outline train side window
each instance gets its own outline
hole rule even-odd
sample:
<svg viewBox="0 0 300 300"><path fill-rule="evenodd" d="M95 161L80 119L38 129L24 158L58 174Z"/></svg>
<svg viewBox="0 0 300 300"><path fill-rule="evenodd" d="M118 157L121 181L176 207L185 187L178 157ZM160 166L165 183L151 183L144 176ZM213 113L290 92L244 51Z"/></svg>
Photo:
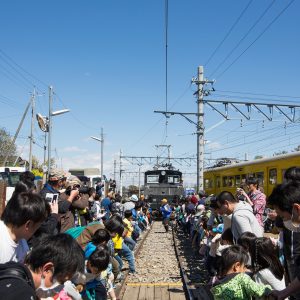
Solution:
<svg viewBox="0 0 300 300"><path fill-rule="evenodd" d="M228 185L229 187L233 187L234 185L234 177L233 176L229 176L228 179Z"/></svg>
<svg viewBox="0 0 300 300"><path fill-rule="evenodd" d="M264 184L264 172L257 172L256 174L255 172L255 176L258 180L259 184L259 186L263 186Z"/></svg>
<svg viewBox="0 0 300 300"><path fill-rule="evenodd" d="M241 184L241 179L240 175L236 175L235 178L235 186L239 187Z"/></svg>
<svg viewBox="0 0 300 300"><path fill-rule="evenodd" d="M216 184L217 188L220 188L221 186L221 181L220 176L217 176L216 179Z"/></svg>
<svg viewBox="0 0 300 300"><path fill-rule="evenodd" d="M246 183L247 179L247 175L246 174L242 174L241 177L241 183L244 184Z"/></svg>
<svg viewBox="0 0 300 300"><path fill-rule="evenodd" d="M228 179L227 176L223 176L225 177L222 177L223 181L223 187L227 187L228 183Z"/></svg>
<svg viewBox="0 0 300 300"><path fill-rule="evenodd" d="M281 173L282 176L282 180L284 180L284 177L287 169L283 169L281 170L282 174ZM289 168L294 168L297 166L292 166Z"/></svg>
<svg viewBox="0 0 300 300"><path fill-rule="evenodd" d="M209 179L205 179L204 183L205 189L211 188L210 187L210 180Z"/></svg>
<svg viewBox="0 0 300 300"><path fill-rule="evenodd" d="M275 168L271 169L269 171L269 184L273 185L277 184L277 169Z"/></svg>

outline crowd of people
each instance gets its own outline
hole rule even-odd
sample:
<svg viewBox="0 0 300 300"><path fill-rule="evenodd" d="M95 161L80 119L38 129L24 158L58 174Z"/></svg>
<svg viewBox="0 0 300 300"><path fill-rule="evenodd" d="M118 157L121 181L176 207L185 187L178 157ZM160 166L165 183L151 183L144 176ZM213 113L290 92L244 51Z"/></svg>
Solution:
<svg viewBox="0 0 300 300"><path fill-rule="evenodd" d="M137 241L140 237L141 233L149 229L152 221L149 208L143 198L138 198L135 194L123 201L121 196L114 192L115 186L104 197L102 189L83 186L79 179L60 170L52 170L49 175L48 181L38 193L34 181L34 175L28 171L22 174L13 194L2 213L0 223L0 286L2 299L60 299L64 300L73 299L116 299L115 287L124 277L124 261L128 262L129 274L136 274L134 253Z"/></svg>
<svg viewBox="0 0 300 300"><path fill-rule="evenodd" d="M283 183L276 186L269 197L265 195L256 178L250 177L242 186L237 189L235 195L228 191L223 191L217 195L205 195L204 191L196 195L190 195L173 206L176 221L175 228L181 227L184 233L190 238L195 255L199 255L209 274L209 284L215 299L225 300L233 299L237 300L248 299L300 299L300 168L294 167L285 171ZM172 212L170 214L164 224L171 220ZM268 233L272 230L272 234Z"/></svg>
<svg viewBox="0 0 300 300"><path fill-rule="evenodd" d="M124 199L112 189L104 196L101 189L83 186L78 178L58 170L51 170L47 183L38 193L34 183L34 175L30 172L23 173L1 216L0 225L0 280L1 298L6 299L117 299L115 291L116 284L122 280L124 273L124 262L127 262L129 274L136 274L134 253L137 242L142 232L148 230L152 222L151 208L143 196L132 195ZM277 299L300 299L300 168L294 167L285 171L283 183L276 186L269 197L265 195L256 178L250 178L233 194L226 190L217 195L194 194L182 199L175 198L171 203L166 199L162 199L160 210L164 227L167 232L171 224L177 231L179 226L190 239L195 255L199 255L210 277L209 284L215 299ZM265 234L271 228L265 224L272 224L273 234Z"/></svg>

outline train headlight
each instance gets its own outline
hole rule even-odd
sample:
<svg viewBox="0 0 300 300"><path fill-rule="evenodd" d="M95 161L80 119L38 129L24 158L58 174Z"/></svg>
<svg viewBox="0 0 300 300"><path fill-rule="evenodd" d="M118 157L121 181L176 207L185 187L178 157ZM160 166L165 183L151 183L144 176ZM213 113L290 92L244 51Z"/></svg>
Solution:
<svg viewBox="0 0 300 300"><path fill-rule="evenodd" d="M165 171L161 171L161 175L163 176L167 174L166 173Z"/></svg>

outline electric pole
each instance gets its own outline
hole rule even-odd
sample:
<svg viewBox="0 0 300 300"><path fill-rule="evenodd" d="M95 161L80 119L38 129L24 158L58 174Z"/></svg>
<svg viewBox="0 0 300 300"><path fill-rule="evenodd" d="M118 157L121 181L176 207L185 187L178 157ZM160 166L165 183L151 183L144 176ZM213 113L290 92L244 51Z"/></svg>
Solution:
<svg viewBox="0 0 300 300"><path fill-rule="evenodd" d="M120 149L120 175L119 173L120 179L120 194L122 198L123 194L123 190L122 192L123 188L123 184L122 173L123 169L122 171L122 152Z"/></svg>
<svg viewBox="0 0 300 300"><path fill-rule="evenodd" d="M103 176L103 158L104 144L104 140L103 127L101 127L101 176Z"/></svg>
<svg viewBox="0 0 300 300"><path fill-rule="evenodd" d="M203 183L204 179L204 105L203 98L205 94L204 88L207 83L213 84L215 82L204 79L204 70L203 66L198 66L198 78L193 78L191 82L196 84L198 88L197 93L197 191L204 190L204 185Z"/></svg>
<svg viewBox="0 0 300 300"><path fill-rule="evenodd" d="M32 151L34 139L33 134L34 130L34 126L35 110L35 90L34 88L31 98L31 125L30 140L29 157L29 171L32 171Z"/></svg>
<svg viewBox="0 0 300 300"><path fill-rule="evenodd" d="M116 163L117 163L115 159L114 161L114 179L116 182Z"/></svg>
<svg viewBox="0 0 300 300"><path fill-rule="evenodd" d="M51 86L49 86L49 107L48 124L48 171L47 169L48 176L47 176L49 180L49 176L51 167L51 144L52 126L52 103L53 87Z"/></svg>

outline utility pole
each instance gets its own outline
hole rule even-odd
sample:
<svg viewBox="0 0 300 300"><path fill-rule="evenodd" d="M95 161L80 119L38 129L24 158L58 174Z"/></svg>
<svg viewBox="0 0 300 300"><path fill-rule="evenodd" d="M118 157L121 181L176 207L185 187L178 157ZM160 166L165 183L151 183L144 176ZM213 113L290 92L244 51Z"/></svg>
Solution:
<svg viewBox="0 0 300 300"><path fill-rule="evenodd" d="M204 179L204 105L203 98L205 93L204 88L205 84L209 83L213 84L215 81L204 80L204 70L203 66L198 66L198 78L193 78L192 81L193 83L197 84L198 88L197 93L197 191L204 190L204 185L203 183Z"/></svg>
<svg viewBox="0 0 300 300"><path fill-rule="evenodd" d="M141 193L141 187L140 189L141 185L140 183L141 179L141 165L139 165L139 169L138 173L139 171L138 182L138 195L140 199Z"/></svg>
<svg viewBox="0 0 300 300"><path fill-rule="evenodd" d="M32 152L34 137L33 138L34 127L35 109L35 90L34 88L31 98L31 125L30 140L29 157L29 171L32 171Z"/></svg>
<svg viewBox="0 0 300 300"><path fill-rule="evenodd" d="M103 127L101 127L101 176L103 176L103 158L104 144L104 140Z"/></svg>
<svg viewBox="0 0 300 300"><path fill-rule="evenodd" d="M6 165L6 163L17 138L21 128L23 124L23 123L28 111L31 104L31 100L30 100L26 107L26 108L23 115L16 132L12 141L7 150L7 153L4 159L3 164L4 168Z"/></svg>
<svg viewBox="0 0 300 300"><path fill-rule="evenodd" d="M114 160L114 179L116 182L116 160Z"/></svg>
<svg viewBox="0 0 300 300"><path fill-rule="evenodd" d="M49 107L48 124L48 167L47 174L48 174L47 178L49 179L50 170L51 166L51 144L52 126L52 105L53 87L51 86L49 86Z"/></svg>
<svg viewBox="0 0 300 300"><path fill-rule="evenodd" d="M123 190L122 192L123 188L123 184L122 173L123 169L122 171L122 150L120 150L120 175L119 173L120 179L120 194L122 198L123 194Z"/></svg>

